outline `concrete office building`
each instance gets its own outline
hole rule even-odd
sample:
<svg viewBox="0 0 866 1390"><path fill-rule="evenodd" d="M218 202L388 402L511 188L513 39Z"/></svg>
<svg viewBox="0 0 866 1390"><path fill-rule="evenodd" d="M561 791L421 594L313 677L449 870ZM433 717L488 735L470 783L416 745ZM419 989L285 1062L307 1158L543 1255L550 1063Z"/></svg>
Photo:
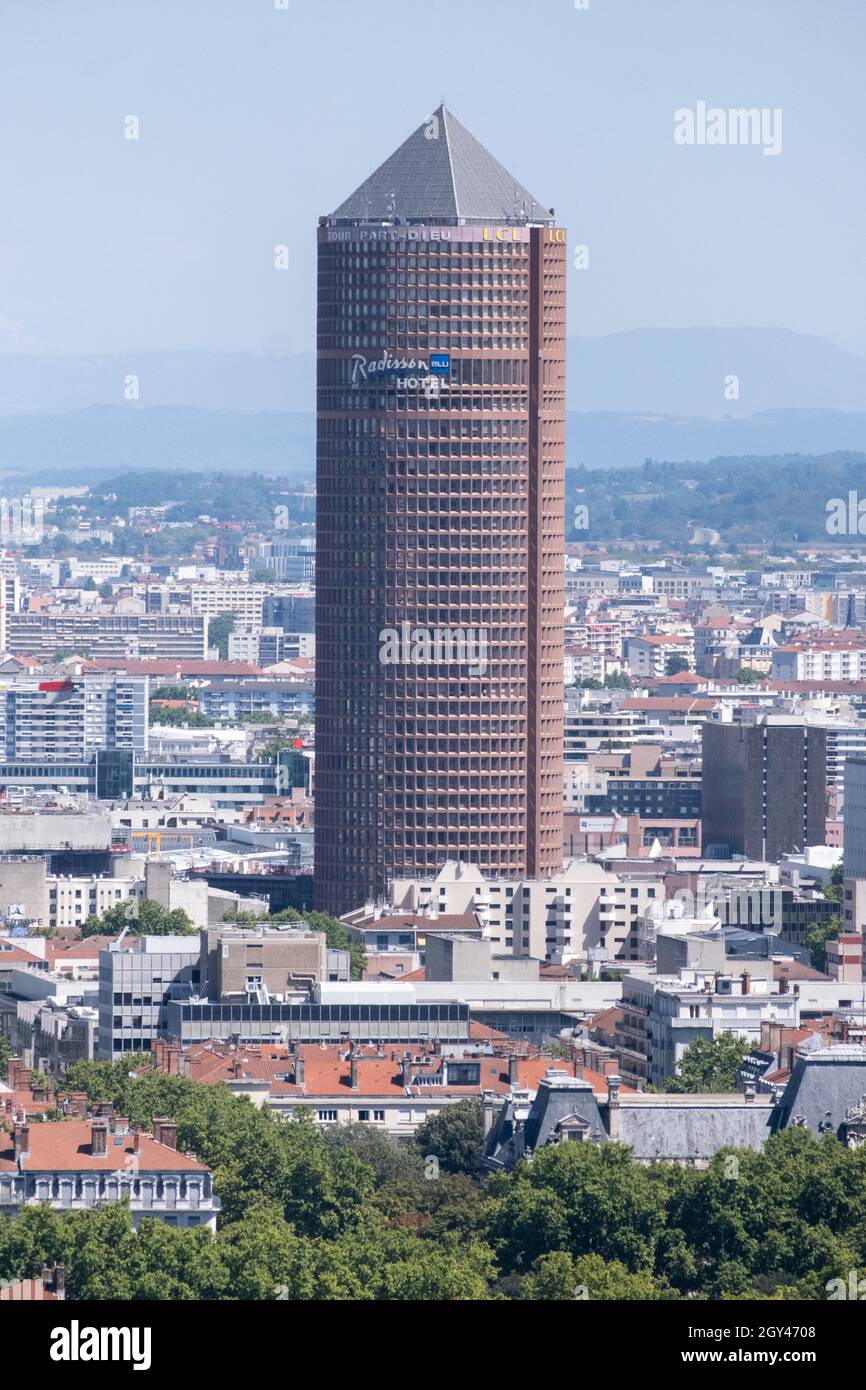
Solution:
<svg viewBox="0 0 866 1390"><path fill-rule="evenodd" d="M101 1060L115 1060L121 1053L150 1051L153 1041L166 1027L168 1002L188 997L200 989L200 943L198 937L143 936L136 939L127 939L99 953L99 1003L98 1053Z"/></svg>
<svg viewBox="0 0 866 1390"><path fill-rule="evenodd" d="M73 610L57 614L26 612L9 614L7 643L10 650L24 652L40 660L51 659L59 649L88 653L95 659L121 658L202 659L207 656L207 617L197 614L129 614L101 613L87 614Z"/></svg>
<svg viewBox="0 0 866 1390"><path fill-rule="evenodd" d="M785 853L824 843L826 834L827 778L827 737L823 727L758 724L745 726L705 723L703 727L702 791L703 849L705 857L739 855L775 863Z"/></svg>
<svg viewBox="0 0 866 1390"><path fill-rule="evenodd" d="M212 1000L253 997L263 1002L271 995L280 997L299 991L308 991L312 984L328 977L328 951L324 934L306 929L245 928L222 926L203 931L200 936L203 986L202 993Z"/></svg>
<svg viewBox="0 0 866 1390"><path fill-rule="evenodd" d="M845 879L866 879L866 757L853 757L848 759L845 766L844 819L844 843L843 854Z"/></svg>
<svg viewBox="0 0 866 1390"><path fill-rule="evenodd" d="M472 855L486 874L542 876L561 866L562 788L565 310L567 250L565 229L441 106L319 227L317 513L316 906L339 913L382 895L391 877L435 873L444 859Z"/></svg>

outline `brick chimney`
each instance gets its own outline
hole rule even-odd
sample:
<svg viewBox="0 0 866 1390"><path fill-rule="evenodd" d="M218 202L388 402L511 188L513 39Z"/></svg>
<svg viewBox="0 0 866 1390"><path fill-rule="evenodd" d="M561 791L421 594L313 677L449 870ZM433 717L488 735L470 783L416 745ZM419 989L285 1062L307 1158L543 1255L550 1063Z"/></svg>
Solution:
<svg viewBox="0 0 866 1390"><path fill-rule="evenodd" d="M65 1300L65 1268L62 1264L58 1263L53 1265L46 1264L42 1271L43 1291L53 1293L55 1300Z"/></svg>
<svg viewBox="0 0 866 1390"><path fill-rule="evenodd" d="M513 1086L518 1086L520 1077L520 1067L521 1057L517 1054L513 1052L509 1055L508 1062L508 1075L509 1083Z"/></svg>
<svg viewBox="0 0 866 1390"><path fill-rule="evenodd" d="M91 1121L91 1156L105 1156L107 1152L107 1142L109 1127L107 1119L99 1118Z"/></svg>
<svg viewBox="0 0 866 1390"><path fill-rule="evenodd" d="M359 1086L359 1057L353 1053L350 1060L350 1085L352 1090L358 1090Z"/></svg>
<svg viewBox="0 0 866 1390"><path fill-rule="evenodd" d="M81 1118L86 1118L88 1111L88 1098L86 1092L73 1092L70 1098L70 1104L72 1112Z"/></svg>
<svg viewBox="0 0 866 1390"><path fill-rule="evenodd" d="M167 1118L161 1118L160 1125L159 1140L163 1145L172 1149L177 1149L177 1123Z"/></svg>
<svg viewBox="0 0 866 1390"><path fill-rule="evenodd" d="M407 1087L411 1084L414 1065L411 1055L401 1060L401 1075L403 1087Z"/></svg>
<svg viewBox="0 0 866 1390"><path fill-rule="evenodd" d="M750 994L751 986L751 978L748 971L744 971L741 976L742 984L742 994L746 995Z"/></svg>
<svg viewBox="0 0 866 1390"><path fill-rule="evenodd" d="M29 1126L25 1124L16 1124L13 1133L13 1148L14 1158L17 1163L24 1155L29 1154Z"/></svg>

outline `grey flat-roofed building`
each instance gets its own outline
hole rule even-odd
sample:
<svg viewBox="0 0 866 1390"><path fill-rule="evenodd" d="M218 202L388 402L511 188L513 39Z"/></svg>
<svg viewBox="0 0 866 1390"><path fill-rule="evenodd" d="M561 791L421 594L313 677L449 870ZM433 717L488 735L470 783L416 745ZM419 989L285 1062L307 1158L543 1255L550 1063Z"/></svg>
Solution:
<svg viewBox="0 0 866 1390"><path fill-rule="evenodd" d="M376 1042L466 1042L469 1038L469 1009L466 1004L445 1002L423 1003L409 1000L390 1002L375 999L368 1002L324 1003L308 1002L260 1004L256 1002L220 1003L203 1000L182 1000L169 1003L166 1009L165 1038L179 1040L182 1046L217 1039L235 1038L246 1043L339 1041L343 1039Z"/></svg>
<svg viewBox="0 0 866 1390"><path fill-rule="evenodd" d="M101 1060L111 1060L126 1052L150 1051L154 1041L166 1025L169 1000L184 998L200 986L200 945L198 936L184 937L139 937L136 943L138 950L126 945L99 951L99 1014L98 1053Z"/></svg>

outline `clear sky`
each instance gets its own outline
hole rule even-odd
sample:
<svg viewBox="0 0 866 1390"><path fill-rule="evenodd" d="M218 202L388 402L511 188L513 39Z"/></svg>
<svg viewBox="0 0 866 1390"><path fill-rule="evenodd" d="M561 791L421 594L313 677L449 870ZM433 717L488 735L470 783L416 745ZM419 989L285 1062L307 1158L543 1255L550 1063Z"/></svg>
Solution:
<svg viewBox="0 0 866 1390"><path fill-rule="evenodd" d="M456 114L569 229L570 240L590 246L590 269L571 271L570 332L596 335L642 326L767 325L814 333L866 355L866 82L866 0L591 0L585 11L569 0L308 0L256 0L1 0L0 22L0 350L60 354L191 348L280 353L313 349L314 227L444 99ZM673 111L698 104L783 109L783 147L777 158L751 147L677 146ZM290 268L275 270L273 247L288 244ZM138 141L124 139L124 121L131 114L141 122Z"/></svg>

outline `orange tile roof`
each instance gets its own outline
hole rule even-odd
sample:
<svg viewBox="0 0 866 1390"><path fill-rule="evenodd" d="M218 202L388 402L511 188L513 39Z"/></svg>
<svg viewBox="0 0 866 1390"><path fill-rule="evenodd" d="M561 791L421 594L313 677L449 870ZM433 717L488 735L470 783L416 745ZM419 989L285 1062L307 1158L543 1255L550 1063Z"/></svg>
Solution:
<svg viewBox="0 0 866 1390"><path fill-rule="evenodd" d="M270 1096L307 1098L349 1095L398 1099L406 1094L399 1060L406 1048L386 1047L384 1057L369 1045L355 1051L358 1063L358 1087L351 1088L351 1061L346 1049L335 1046L323 1047L313 1044L300 1046L305 1070L303 1087L286 1078L294 1075L294 1060L286 1047L239 1048L233 1053L213 1045L187 1050L188 1074L194 1080L207 1084L250 1081L268 1081ZM415 1076L411 1088L412 1092L463 1097L480 1095L483 1090L506 1095L510 1089L508 1056L475 1055L454 1059L477 1061L480 1066L480 1082L476 1085L445 1085L433 1078L427 1086L420 1077L439 1078L448 1059L425 1053L427 1062L418 1061L416 1047ZM534 1091L549 1069L563 1064L548 1054L520 1056L518 1086ZM607 1081L600 1073L581 1067L581 1074L601 1096L607 1094ZM634 1089L623 1085L623 1094Z"/></svg>
<svg viewBox="0 0 866 1390"><path fill-rule="evenodd" d="M46 959L62 965L63 961L87 959L98 956L99 951L107 948L116 938L100 935L95 935L79 940L50 940L46 942Z"/></svg>
<svg viewBox="0 0 866 1390"><path fill-rule="evenodd" d="M43 958L17 945L10 944L8 938L2 938L0 942L0 969L14 965L43 963Z"/></svg>
<svg viewBox="0 0 866 1390"><path fill-rule="evenodd" d="M196 1159L156 1141L151 1135L139 1134L139 1150L135 1150L135 1135L131 1132L121 1135L108 1133L106 1155L93 1155L91 1147L91 1124L82 1120L63 1120L30 1125L28 1138L29 1152L23 1161L25 1172L62 1171L66 1172L95 1171L114 1172L137 1159L138 1170L151 1172L168 1171L207 1172L207 1167ZM19 1171L14 1156L13 1136L7 1133L0 1135L0 1171Z"/></svg>

